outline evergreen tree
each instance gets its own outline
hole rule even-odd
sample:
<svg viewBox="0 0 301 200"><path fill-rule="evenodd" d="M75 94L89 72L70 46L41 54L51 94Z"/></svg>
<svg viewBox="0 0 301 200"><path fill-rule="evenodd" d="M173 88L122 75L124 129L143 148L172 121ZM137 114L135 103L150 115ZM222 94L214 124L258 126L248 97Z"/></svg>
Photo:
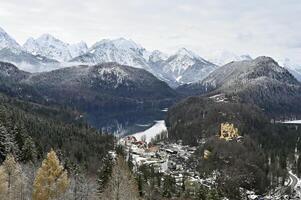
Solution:
<svg viewBox="0 0 301 200"><path fill-rule="evenodd" d="M24 142L23 147L22 145L21 157L22 155L22 160L27 161L35 161L37 157L37 152L35 144L32 139L31 137L27 137Z"/></svg>
<svg viewBox="0 0 301 200"><path fill-rule="evenodd" d="M301 159L299 158L298 157L297 164L297 174L300 178L301 172Z"/></svg>
<svg viewBox="0 0 301 200"><path fill-rule="evenodd" d="M206 200L220 200L221 198L219 195L217 190L216 189L213 189L209 190L209 191L207 195Z"/></svg>
<svg viewBox="0 0 301 200"><path fill-rule="evenodd" d="M52 149L47 155L47 158L42 162L42 166L38 169L36 177L34 182L33 189L33 200L47 200L55 198L57 198L63 195L64 193L68 188L69 184L69 180L66 172L63 167L60 163L58 158L56 154Z"/></svg>
<svg viewBox="0 0 301 200"><path fill-rule="evenodd" d="M0 160L1 158L3 159L5 158L7 154L11 154L15 156L16 157L19 153L19 151L18 146L16 142L13 134L9 133L5 126L1 125L0 126Z"/></svg>
<svg viewBox="0 0 301 200"><path fill-rule="evenodd" d="M98 180L97 178L98 186L98 191L100 194L104 192L105 189L110 177L111 177L112 171L112 166L113 164L109 156L108 155L103 159L103 163L101 167L98 171Z"/></svg>
<svg viewBox="0 0 301 200"><path fill-rule="evenodd" d="M204 186L201 186L198 191L197 194L196 199L201 200L206 200L206 198L208 191Z"/></svg>
<svg viewBox="0 0 301 200"><path fill-rule="evenodd" d="M173 197L172 196L173 193L174 195L175 191L175 182L174 178L169 175L167 175L164 177L163 186L163 196L169 198Z"/></svg>

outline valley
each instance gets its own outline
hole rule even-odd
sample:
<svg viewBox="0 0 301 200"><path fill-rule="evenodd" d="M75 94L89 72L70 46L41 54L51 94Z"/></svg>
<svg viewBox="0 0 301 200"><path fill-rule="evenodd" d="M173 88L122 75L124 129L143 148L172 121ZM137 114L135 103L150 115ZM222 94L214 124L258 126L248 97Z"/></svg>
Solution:
<svg viewBox="0 0 301 200"><path fill-rule="evenodd" d="M274 58L266 56L254 57L223 52L220 57L205 59L189 49L181 47L173 53L167 54L157 50L150 51L132 40L123 38L101 40L89 46L85 42L71 43L64 42L49 34L44 34L35 38L29 38L22 46L2 29L0 30L0 198L45 200L56 199L72 200L123 199L163 199L215 200L224 199L234 200L300 198L301 161L300 156L301 85L298 74L299 70L297 66L292 67L289 61L277 62ZM10 186L11 173L15 176L14 188Z"/></svg>

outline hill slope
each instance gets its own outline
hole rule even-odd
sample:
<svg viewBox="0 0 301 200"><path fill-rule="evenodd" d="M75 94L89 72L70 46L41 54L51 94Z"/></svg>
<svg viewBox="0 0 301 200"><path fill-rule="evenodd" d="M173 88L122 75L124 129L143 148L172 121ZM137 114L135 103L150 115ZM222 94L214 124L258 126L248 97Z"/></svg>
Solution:
<svg viewBox="0 0 301 200"><path fill-rule="evenodd" d="M260 107L265 110L265 112L274 116L296 115L300 115L301 111L301 85L288 70L279 66L274 60L268 57L259 57L253 60L249 61L232 62L217 69L201 82L184 86L177 91L184 91L190 94L199 94L210 93L207 95L222 93L239 97L241 102L245 102L258 105Z"/></svg>
<svg viewBox="0 0 301 200"><path fill-rule="evenodd" d="M94 111L98 109L113 109L121 108L125 109L128 107L143 106L147 104L159 105L159 104L172 101L177 95L167 84L159 80L150 73L144 70L121 65L114 63L109 63L92 66L79 66L61 69L48 72L32 74L19 70L14 65L7 63L1 63L0 76L0 80L6 83L6 87L1 90L12 96L24 98L29 97L26 99L40 103L66 105L66 106L73 107L83 111Z"/></svg>

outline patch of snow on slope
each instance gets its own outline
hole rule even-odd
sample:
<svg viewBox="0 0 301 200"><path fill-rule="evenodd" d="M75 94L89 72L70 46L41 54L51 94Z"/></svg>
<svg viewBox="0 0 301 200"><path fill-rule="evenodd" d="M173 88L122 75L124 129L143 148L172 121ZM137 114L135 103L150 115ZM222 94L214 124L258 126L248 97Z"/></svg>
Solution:
<svg viewBox="0 0 301 200"><path fill-rule="evenodd" d="M182 77L183 76L180 76L176 78L176 81L179 82Z"/></svg>
<svg viewBox="0 0 301 200"><path fill-rule="evenodd" d="M288 124L301 124L301 120L295 120L291 121L286 121L283 123Z"/></svg>

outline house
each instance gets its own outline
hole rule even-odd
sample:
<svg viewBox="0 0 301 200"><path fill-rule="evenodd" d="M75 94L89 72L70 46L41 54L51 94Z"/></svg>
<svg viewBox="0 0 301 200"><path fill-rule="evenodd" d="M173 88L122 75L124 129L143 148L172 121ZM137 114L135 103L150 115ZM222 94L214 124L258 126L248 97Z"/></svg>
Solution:
<svg viewBox="0 0 301 200"><path fill-rule="evenodd" d="M219 137L221 139L226 139L224 140L229 141L235 139L240 136L237 128L234 127L234 125L227 122L226 123L222 123L221 125Z"/></svg>
<svg viewBox="0 0 301 200"><path fill-rule="evenodd" d="M204 159L208 159L210 157L211 153L212 152L206 149L204 151Z"/></svg>

